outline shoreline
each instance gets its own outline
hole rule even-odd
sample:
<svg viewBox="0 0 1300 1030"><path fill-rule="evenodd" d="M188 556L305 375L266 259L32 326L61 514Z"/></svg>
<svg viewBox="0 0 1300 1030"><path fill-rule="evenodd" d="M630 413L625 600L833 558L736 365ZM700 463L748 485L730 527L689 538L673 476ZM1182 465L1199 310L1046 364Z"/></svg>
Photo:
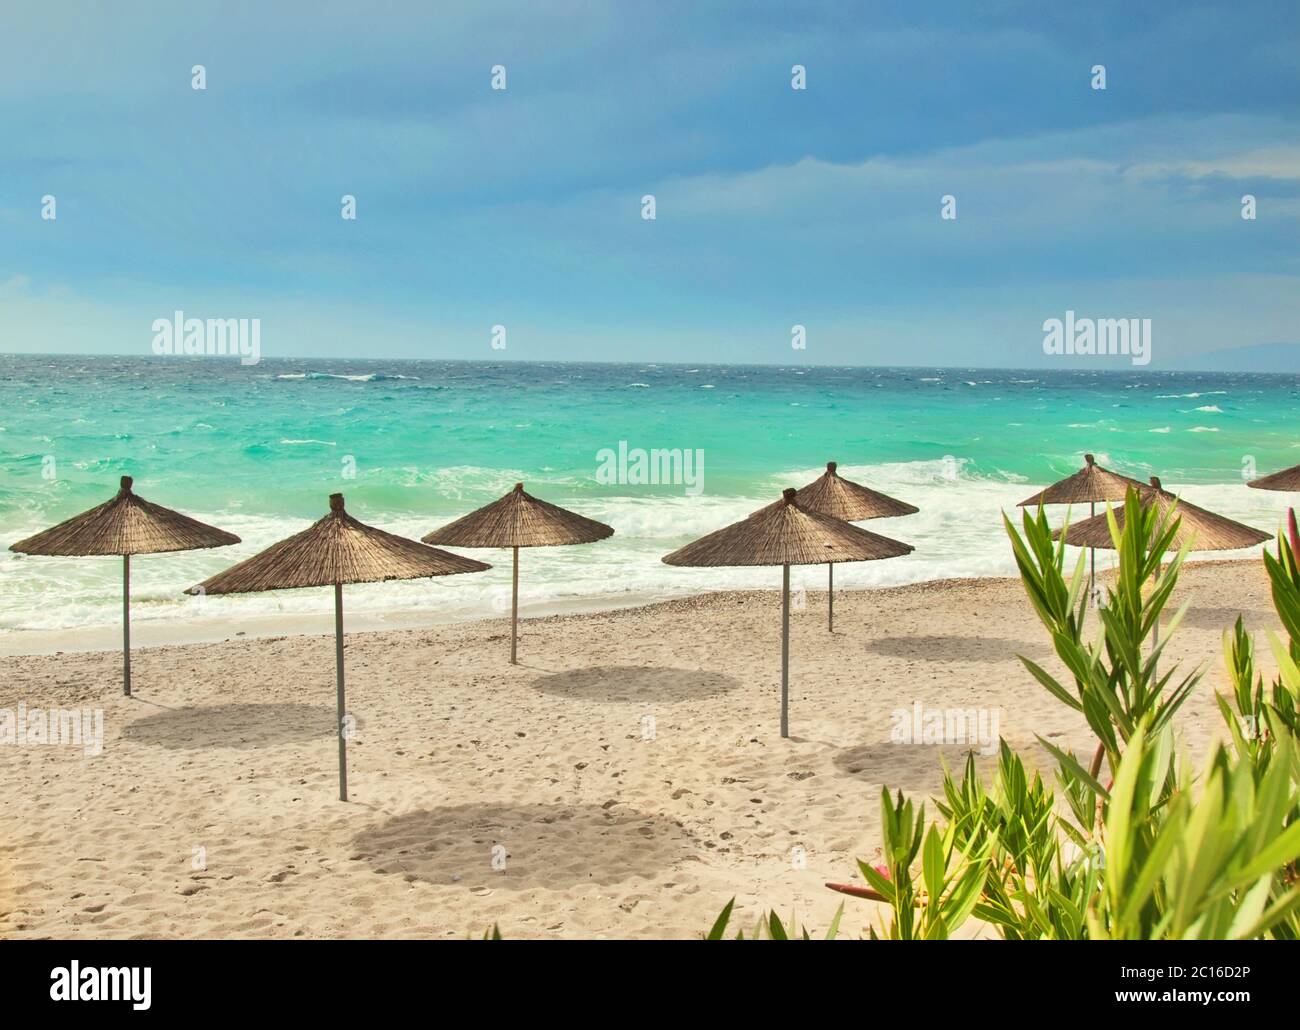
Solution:
<svg viewBox="0 0 1300 1030"><path fill-rule="evenodd" d="M158 619L131 621L131 652L196 644L333 634L333 608L316 613L269 614L244 617L229 615L181 621ZM0 658L121 651L122 628L120 623L54 630L0 630ZM444 614L435 609L348 612L345 594L345 634L432 629L449 626L485 624L509 618L509 613L477 614L463 618L461 612ZM520 620L569 615L592 615L646 607L680 598L657 598L646 595L606 595L592 598L519 604Z"/></svg>
<svg viewBox="0 0 1300 1030"><path fill-rule="evenodd" d="M162 620L142 620L131 624L131 653L195 645L333 635L333 610L313 614L302 613L188 620L184 625ZM595 616L650 613L680 605L692 608L730 600L755 600L781 593L776 589L721 588L670 595L600 595L568 601L545 601L519 605L521 632L524 622L541 622ZM0 658L44 657L63 654L102 654L121 653L121 624L57 630L7 630L0 633ZM459 613L440 617L434 610L348 613L345 599L345 636L404 631L432 631L449 627L488 627L497 622L508 626L509 612L460 617ZM1015 576L972 576L925 580L888 586L836 587L835 596L886 595L972 584L1020 582ZM826 590L805 590L809 609L825 605Z"/></svg>
<svg viewBox="0 0 1300 1030"><path fill-rule="evenodd" d="M248 616L226 616L184 620L142 619L131 623L132 652L199 644L333 635L332 609L319 612ZM519 604L520 622L647 611L678 603L697 605L715 597L755 598L779 594L778 589L704 589L668 595L650 593L597 595L560 601L552 600ZM63 654L121 653L121 623L53 630L0 630L0 658L36 657ZM345 636L396 631L434 630L451 626L480 626L508 620L508 611L488 614L442 613L435 609L348 612L345 599ZM938 578L884 586L836 586L836 596L885 595L963 584L1019 582L1017 576L979 576ZM1256 560L1243 558L1187 561L1185 571L1206 566L1246 566ZM825 606L825 590L804 590L810 607ZM1097 580L1103 583L1110 570L1098 569Z"/></svg>

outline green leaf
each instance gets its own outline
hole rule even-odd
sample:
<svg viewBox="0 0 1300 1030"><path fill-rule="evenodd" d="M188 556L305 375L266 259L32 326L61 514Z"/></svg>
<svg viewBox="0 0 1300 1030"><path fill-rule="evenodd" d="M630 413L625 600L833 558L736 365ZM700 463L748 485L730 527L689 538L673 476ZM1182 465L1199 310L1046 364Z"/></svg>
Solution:
<svg viewBox="0 0 1300 1030"><path fill-rule="evenodd" d="M1097 795L1103 798L1109 798L1109 793L1095 777L1077 761L1073 754L1068 753L1057 747L1043 737L1037 736L1038 742L1053 755L1061 766L1068 769L1073 776L1084 783Z"/></svg>
<svg viewBox="0 0 1300 1030"><path fill-rule="evenodd" d="M1140 726L1129 742L1129 749L1121 762L1111 795L1107 813L1105 841L1107 854L1106 879L1112 907L1117 910L1121 908L1124 885L1123 881L1133 846L1130 836L1133 799L1137 791L1144 746L1144 731Z"/></svg>
<svg viewBox="0 0 1300 1030"><path fill-rule="evenodd" d="M889 878L882 875L872 866L860 861L858 864L861 871L868 884L888 902L892 904L895 897L895 886Z"/></svg>
<svg viewBox="0 0 1300 1030"><path fill-rule="evenodd" d="M946 862L943 843L936 826L931 825L925 839L923 858L923 877L930 899L930 905L937 905L944 887Z"/></svg>
<svg viewBox="0 0 1300 1030"><path fill-rule="evenodd" d="M730 919L735 902L734 896L727 904L716 919L705 940L720 940L722 939Z"/></svg>
<svg viewBox="0 0 1300 1030"><path fill-rule="evenodd" d="M1266 846L1256 854L1253 860L1242 869L1240 876L1243 880L1252 880L1266 872L1273 872L1300 857L1300 820L1291 824Z"/></svg>
<svg viewBox="0 0 1300 1030"><path fill-rule="evenodd" d="M1262 937L1274 926L1300 909L1300 883L1289 890L1277 901L1249 928L1239 932L1237 939L1254 939Z"/></svg>
<svg viewBox="0 0 1300 1030"><path fill-rule="evenodd" d="M1016 656L1041 685L1066 705L1076 710L1082 710L1082 704L1064 687L1053 677L1030 659L1022 655Z"/></svg>
<svg viewBox="0 0 1300 1030"><path fill-rule="evenodd" d="M835 914L830 924L824 939L829 941L837 938L841 922L844 912L844 905L842 902L837 909Z"/></svg>

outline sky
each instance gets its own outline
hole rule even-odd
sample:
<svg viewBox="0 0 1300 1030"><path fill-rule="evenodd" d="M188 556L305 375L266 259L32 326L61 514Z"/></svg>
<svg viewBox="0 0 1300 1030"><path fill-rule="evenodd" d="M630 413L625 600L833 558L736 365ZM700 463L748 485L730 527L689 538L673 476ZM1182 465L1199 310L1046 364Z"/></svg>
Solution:
<svg viewBox="0 0 1300 1030"><path fill-rule="evenodd" d="M0 351L150 354L155 318L260 318L263 356L922 365L1042 366L1045 319L1077 317L1152 319L1153 369L1226 348L1300 342L1300 3L732 3L668 2L72 3L58 1L6 11L0 65ZM341 218L343 195L356 197L356 219ZM1256 219L1241 218L1245 194L1256 197ZM792 89L793 66L806 68L806 89ZM956 219L941 218L944 196L956 198ZM492 349L495 325L506 326L505 350ZM805 327L805 349L791 348L794 325ZM492 89L493 66L505 67L505 89ZM193 89L193 66L204 66L206 89ZM1106 89L1094 89L1094 65L1105 66ZM54 196L56 219L42 218L44 196ZM655 219L643 218L644 196L655 197Z"/></svg>

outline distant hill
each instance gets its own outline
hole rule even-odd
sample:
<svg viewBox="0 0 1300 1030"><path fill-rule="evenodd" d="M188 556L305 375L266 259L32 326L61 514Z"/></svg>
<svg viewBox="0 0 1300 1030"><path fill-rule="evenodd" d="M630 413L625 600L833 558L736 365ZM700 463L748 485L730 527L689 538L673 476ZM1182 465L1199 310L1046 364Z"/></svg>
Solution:
<svg viewBox="0 0 1300 1030"><path fill-rule="evenodd" d="M1266 343L1233 348L1227 348L1181 358L1167 366L1181 370L1204 371L1273 372L1300 373L1300 343Z"/></svg>

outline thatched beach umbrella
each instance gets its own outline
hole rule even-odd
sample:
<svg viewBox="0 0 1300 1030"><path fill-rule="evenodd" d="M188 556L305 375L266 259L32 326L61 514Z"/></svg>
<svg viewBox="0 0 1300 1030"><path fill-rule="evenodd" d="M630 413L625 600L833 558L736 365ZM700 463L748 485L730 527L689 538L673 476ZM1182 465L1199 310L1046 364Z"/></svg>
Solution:
<svg viewBox="0 0 1300 1030"><path fill-rule="evenodd" d="M837 474L837 462L827 462L826 472L812 483L797 491L796 503L804 509L849 522L900 516L917 513L917 507L841 477ZM833 631L833 564L828 562L828 631Z"/></svg>
<svg viewBox="0 0 1300 1030"><path fill-rule="evenodd" d="M347 801L343 635L343 585L431 577L483 571L490 565L432 548L416 541L366 526L345 512L343 494L331 494L329 513L310 527L191 588L186 593L207 595L255 592L325 586L334 587L336 651L336 690L340 800Z"/></svg>
<svg viewBox="0 0 1300 1030"><path fill-rule="evenodd" d="M783 567L782 616L781 736L788 737L789 607L790 566L884 559L912 553L913 546L870 532L833 517L807 510L798 504L796 489L785 489L781 501L764 508L744 520L707 535L665 556L662 561L668 565L692 567L777 566Z"/></svg>
<svg viewBox="0 0 1300 1030"><path fill-rule="evenodd" d="M1253 546L1271 538L1271 535L1181 500L1175 495L1163 489L1159 477L1151 476L1149 485L1141 484L1137 486L1139 498L1144 507L1155 506L1158 511L1157 530L1168 527L1171 519L1179 521L1179 526L1170 545L1179 549L1188 544L1193 551L1235 550ZM1065 527L1065 542L1072 546L1114 549L1107 514L1104 513ZM1122 533L1125 522L1125 509L1120 507L1112 510L1117 526ZM1158 619L1154 627L1153 641L1159 641L1159 624ZM1058 529L1052 533L1054 539L1060 539L1062 530Z"/></svg>
<svg viewBox="0 0 1300 1030"><path fill-rule="evenodd" d="M1300 465L1297 465L1248 482L1247 485L1252 488L1282 492L1300 492Z"/></svg>
<svg viewBox="0 0 1300 1030"><path fill-rule="evenodd" d="M1149 485L1140 485L1137 492L1144 507L1155 505L1159 513L1159 522L1166 523L1171 517L1179 520L1179 527L1171 546L1180 548L1189 543L1194 551L1221 550L1235 550L1249 547L1270 539L1271 535L1194 505L1163 489L1159 478L1152 476ZM1065 528L1065 542L1073 546L1096 548L1114 548L1106 512ZM1123 529L1125 518L1124 508L1116 508L1113 512L1118 528ZM1062 531L1058 529L1052 535L1059 540Z"/></svg>
<svg viewBox="0 0 1300 1030"><path fill-rule="evenodd" d="M426 544L471 548L512 548L513 555L510 664L517 664L517 640L519 549L525 547L568 545L595 542L613 535L613 528L532 496L525 492L522 483L516 483L512 491L501 498L422 537Z"/></svg>
<svg viewBox="0 0 1300 1030"><path fill-rule="evenodd" d="M1017 505L1021 507L1038 507L1049 504L1063 504L1070 505L1086 503L1090 504L1090 516L1096 516L1096 502L1123 502L1129 487L1145 488L1145 484L1138 480L1115 473L1096 464L1094 454L1086 453L1085 466L1077 472L1061 480ZM1095 549L1090 548L1090 598L1095 587Z"/></svg>
<svg viewBox="0 0 1300 1030"><path fill-rule="evenodd" d="M130 563L132 554L149 554L211 548L239 543L239 537L143 499L132 491L133 477L121 476L119 492L111 500L33 536L11 545L10 551L35 555L74 556L121 556L123 560L123 692L131 696L130 633Z"/></svg>

